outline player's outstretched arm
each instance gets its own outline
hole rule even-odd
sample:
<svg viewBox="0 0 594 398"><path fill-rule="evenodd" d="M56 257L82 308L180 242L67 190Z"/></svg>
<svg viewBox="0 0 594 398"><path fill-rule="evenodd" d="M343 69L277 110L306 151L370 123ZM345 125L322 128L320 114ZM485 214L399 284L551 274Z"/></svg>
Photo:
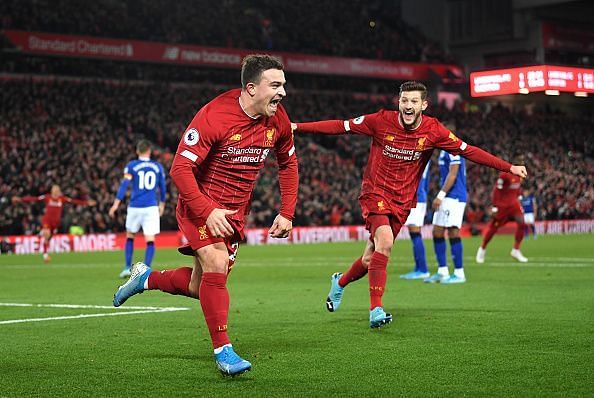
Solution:
<svg viewBox="0 0 594 398"><path fill-rule="evenodd" d="M528 174L527 173L526 167L522 165L512 165L510 168L509 172L512 174L513 174L522 178L526 178Z"/></svg>
<svg viewBox="0 0 594 398"><path fill-rule="evenodd" d="M341 120L327 120L323 121L319 121L302 123L291 123L291 128L294 133L296 131L310 133L315 133L333 135L338 135L347 133L345 126L345 121Z"/></svg>

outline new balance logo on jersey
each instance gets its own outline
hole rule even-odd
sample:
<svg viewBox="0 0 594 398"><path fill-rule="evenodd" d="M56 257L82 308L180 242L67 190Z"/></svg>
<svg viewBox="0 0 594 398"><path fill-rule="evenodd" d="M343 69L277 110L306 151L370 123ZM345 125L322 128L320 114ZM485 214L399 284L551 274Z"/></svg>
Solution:
<svg viewBox="0 0 594 398"><path fill-rule="evenodd" d="M242 137L241 134L238 133L233 135L229 138L229 141L240 141Z"/></svg>
<svg viewBox="0 0 594 398"><path fill-rule="evenodd" d="M394 141L395 137L393 135L387 134L389 135L386 135L385 139L386 141L390 141L390 142Z"/></svg>

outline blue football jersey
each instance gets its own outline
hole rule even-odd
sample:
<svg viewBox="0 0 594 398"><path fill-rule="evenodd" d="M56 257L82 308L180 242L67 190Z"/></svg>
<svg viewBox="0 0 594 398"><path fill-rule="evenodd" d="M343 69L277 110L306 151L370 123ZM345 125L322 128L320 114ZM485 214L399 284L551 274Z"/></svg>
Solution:
<svg viewBox="0 0 594 398"><path fill-rule="evenodd" d="M124 178L121 183L116 196L119 200L123 200L127 189L128 185L132 184L132 190L129 207L142 208L144 207L157 206L159 202L165 202L166 196L166 186L164 169L162 165L156 161L148 159L136 159L128 163L124 170ZM157 196L157 190L159 191Z"/></svg>
<svg viewBox="0 0 594 398"><path fill-rule="evenodd" d="M525 197L523 196L522 195L521 202L521 203L524 213L534 213L534 195L529 195Z"/></svg>
<svg viewBox="0 0 594 398"><path fill-rule="evenodd" d="M429 172L431 161L429 161L426 166L424 170L420 181L417 192L417 203L426 203L428 194L429 184Z"/></svg>
<svg viewBox="0 0 594 398"><path fill-rule="evenodd" d="M454 156L443 150L440 153L438 162L440 175L440 184L443 185L449 172L450 165L456 164L460 165L456 179L453 186L450 189L446 196L447 197L459 200L461 202L466 202L467 198L466 175L465 158L458 155Z"/></svg>

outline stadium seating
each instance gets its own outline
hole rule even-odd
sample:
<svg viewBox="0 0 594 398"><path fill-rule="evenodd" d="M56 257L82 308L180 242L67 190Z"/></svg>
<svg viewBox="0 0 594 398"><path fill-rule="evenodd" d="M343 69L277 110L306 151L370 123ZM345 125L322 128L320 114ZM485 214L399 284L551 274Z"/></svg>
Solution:
<svg viewBox="0 0 594 398"><path fill-rule="evenodd" d="M115 223L107 217L125 163L135 157L134 146L138 138L145 137L159 145L155 155L168 169L182 132L198 108L226 88L222 86L165 84L142 81L129 82L47 78L36 81L29 79L1 80L0 147L0 228L3 234L35 233L39 228L39 206L11 205L11 196L44 194L53 182L60 184L67 196L97 199L96 208L69 206L65 208L63 229L75 222L93 232L123 230L125 213L122 208ZM592 117L576 118L550 112L535 114L515 113L503 107L480 110L459 104L453 111L437 105L430 108L432 114L455 124L457 133L470 143L474 143L508 159L517 151L526 154L530 177L525 183L535 192L545 219L592 218L594 197L591 135L594 125ZM362 221L357 199L362 171L370 144L369 138L352 136L328 137L302 134L296 138L300 163L301 183L295 225L357 224ZM294 90L284 103L293 120L300 121L350 117L391 106L391 98L341 92ZM249 226L266 226L273 220L279 202L277 182L274 157L270 157L257 186ZM485 219L496 172L469 164L470 210L474 221ZM168 181L168 201L162 224L162 229L175 229L176 188Z"/></svg>
<svg viewBox="0 0 594 398"><path fill-rule="evenodd" d="M304 0L297 2L282 2L282 6L273 0L224 0L214 7L212 2L204 0L182 0L171 2L156 0L140 0L121 2L98 0L81 7L80 2L73 0L45 1L24 0L7 0L0 5L2 29L12 29L133 39L174 43L199 44L211 46L299 52L314 54L408 61L437 62L447 62L451 61L441 48L426 38L419 30L404 23L398 13L398 8L390 2L351 1L347 8L331 0ZM330 37L341 37L331 41Z"/></svg>

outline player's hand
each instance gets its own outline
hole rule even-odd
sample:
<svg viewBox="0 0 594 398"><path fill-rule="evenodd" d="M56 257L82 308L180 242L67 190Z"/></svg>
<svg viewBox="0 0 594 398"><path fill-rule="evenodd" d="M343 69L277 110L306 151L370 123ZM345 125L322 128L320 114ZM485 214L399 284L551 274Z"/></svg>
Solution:
<svg viewBox="0 0 594 398"><path fill-rule="evenodd" d="M297 129L297 124L292 122L291 123L291 130L293 134Z"/></svg>
<svg viewBox="0 0 594 398"><path fill-rule="evenodd" d="M88 200L88 205L90 206L94 206L98 203L94 200Z"/></svg>
<svg viewBox="0 0 594 398"><path fill-rule="evenodd" d="M12 199L11 198L13 204L16 204L21 202L21 197L17 196L13 196Z"/></svg>
<svg viewBox="0 0 594 398"><path fill-rule="evenodd" d="M510 169L510 173L511 173L518 176L522 178L526 178L527 176L527 171L525 166L521 165L512 165Z"/></svg>
<svg viewBox="0 0 594 398"><path fill-rule="evenodd" d="M158 206L159 208L159 216L162 216L164 212L165 207L165 203L164 202L160 202Z"/></svg>
<svg viewBox="0 0 594 398"><path fill-rule="evenodd" d="M225 216L237 213L237 210L232 210L215 208L209 215L206 221L206 224L211 233L216 237L220 238L229 237L233 235L234 231L232 227Z"/></svg>
<svg viewBox="0 0 594 398"><path fill-rule="evenodd" d="M272 225L269 230L269 236L276 238L284 238L288 237L290 232L292 229L292 222L279 214L276 217Z"/></svg>
<svg viewBox="0 0 594 398"><path fill-rule="evenodd" d="M110 209L109 208L108 215L112 218L114 218L119 205L113 204Z"/></svg>
<svg viewBox="0 0 594 398"><path fill-rule="evenodd" d="M437 198L435 198L432 204L432 207L434 211L437 211L441 205L442 201L441 199Z"/></svg>
<svg viewBox="0 0 594 398"><path fill-rule="evenodd" d="M494 214L498 212L498 208L496 207L492 207L491 209L491 213Z"/></svg>

